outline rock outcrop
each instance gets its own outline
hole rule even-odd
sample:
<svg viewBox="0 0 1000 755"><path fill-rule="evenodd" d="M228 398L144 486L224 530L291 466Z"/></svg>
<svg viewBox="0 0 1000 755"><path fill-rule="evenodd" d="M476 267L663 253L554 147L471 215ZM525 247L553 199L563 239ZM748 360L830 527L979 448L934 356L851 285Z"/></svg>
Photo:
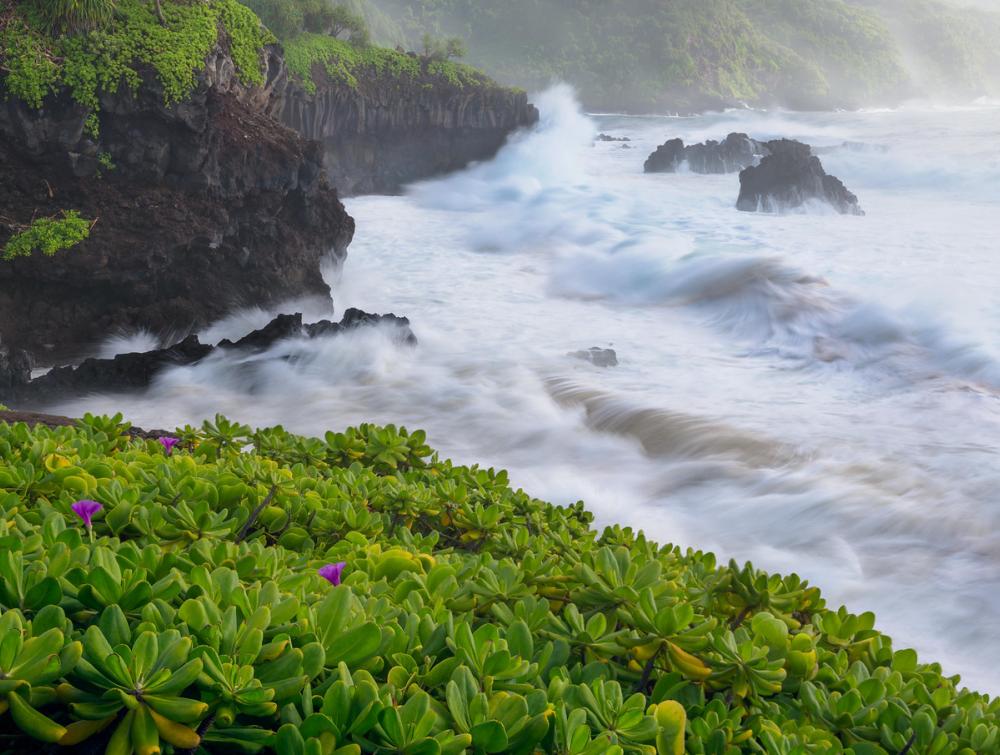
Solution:
<svg viewBox="0 0 1000 755"><path fill-rule="evenodd" d="M263 328L253 332L235 342L223 341L214 346L201 343L196 335L191 335L170 347L141 353L120 354L110 359L90 358L75 366L57 367L35 379L30 379L30 370L9 370L12 380L7 384L0 382L0 399L16 402L20 405L37 405L62 397L98 392L128 392L148 388L156 375L166 368L193 364L218 351L260 352L286 339L329 337L361 327L386 326L397 329L395 335L399 342L413 345L417 342L407 318L394 315L375 315L348 308L340 322L321 321L304 325L301 314L279 315ZM4 377L5 352L0 349L0 380Z"/></svg>
<svg viewBox="0 0 1000 755"><path fill-rule="evenodd" d="M463 86L440 79L416 80L402 87L398 79L373 72L358 79L355 85L330 79L319 65L314 68L315 94L294 83L280 96L273 99L269 111L283 124L324 145L327 177L345 195L369 193L397 193L404 184L463 168L469 163L493 157L512 131L535 124L539 114L523 92L492 84Z"/></svg>
<svg viewBox="0 0 1000 755"><path fill-rule="evenodd" d="M721 174L737 172L757 163L770 152L766 144L752 139L748 135L741 133L731 133L721 142L710 140L700 144L686 146L680 138L670 140L659 146L644 163L645 173L677 172L685 163L692 172L706 174Z"/></svg>
<svg viewBox="0 0 1000 755"><path fill-rule="evenodd" d="M0 396L12 393L14 389L25 384L30 380L33 363L30 354L22 349L13 349L0 342Z"/></svg>
<svg viewBox="0 0 1000 755"><path fill-rule="evenodd" d="M53 257L35 256L0 262L0 334L10 347L29 349L42 364L52 364L67 356L86 353L97 340L118 329L144 328L160 334L200 327L240 306L265 305L304 295L330 296L319 269L325 256L343 257L355 227L323 173L323 148L275 122L268 114L270 104L289 84L278 49L266 48L266 83L262 86L243 86L223 39L200 74L193 94L182 103L166 107L162 86L150 73L133 95L124 85L118 94L101 96L99 138L84 132L88 111L64 94L51 95L38 111L0 91L0 244L32 221L71 208L94 222L89 239Z"/></svg>
<svg viewBox="0 0 1000 755"><path fill-rule="evenodd" d="M810 200L822 200L842 214L863 215L856 196L848 190L840 180L826 173L818 157L812 154L810 146L797 141L783 139L766 143L770 153L759 165L748 167L740 173L740 192L736 206L740 211L758 212L778 212L799 207Z"/></svg>
<svg viewBox="0 0 1000 755"><path fill-rule="evenodd" d="M618 360L616 350L608 348L592 347L590 349L571 352L569 356L589 362L598 367L613 367L618 365Z"/></svg>

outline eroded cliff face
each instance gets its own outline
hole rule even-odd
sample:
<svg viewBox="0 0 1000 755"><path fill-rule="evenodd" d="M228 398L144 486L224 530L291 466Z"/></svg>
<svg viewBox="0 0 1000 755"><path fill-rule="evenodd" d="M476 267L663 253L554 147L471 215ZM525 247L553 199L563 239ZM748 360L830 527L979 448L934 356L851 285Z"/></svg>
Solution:
<svg viewBox="0 0 1000 755"><path fill-rule="evenodd" d="M241 306L273 304L291 297L330 295L319 269L325 255L344 256L355 226L323 173L323 148L276 122L267 112L289 85L279 50L265 49L267 73L264 86L243 86L223 43L209 58L190 99L167 107L158 81L150 74L134 94L124 86L118 94L102 96L99 137L84 133L88 111L64 95L49 97L38 111L0 91L0 245L34 219L72 208L93 221L90 239L51 258L40 255L0 262L0 337L7 346L28 348L42 364L87 351L96 341L117 330L142 328L164 335L202 326Z"/></svg>
<svg viewBox="0 0 1000 755"><path fill-rule="evenodd" d="M318 90L312 95L293 82L272 100L271 112L278 120L307 137L321 141L325 151L325 166L330 180L344 195L397 192L404 184L459 169L472 162L492 158L514 130L536 124L539 112L529 103L525 93L496 85L464 86L439 79L404 82L375 74L359 77L355 86L329 79L318 66L313 72Z"/></svg>

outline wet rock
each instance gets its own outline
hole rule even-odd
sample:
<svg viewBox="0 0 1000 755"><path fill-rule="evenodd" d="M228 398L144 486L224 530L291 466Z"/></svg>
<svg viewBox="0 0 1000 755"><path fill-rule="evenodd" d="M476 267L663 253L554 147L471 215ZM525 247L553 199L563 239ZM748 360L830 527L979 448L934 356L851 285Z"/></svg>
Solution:
<svg viewBox="0 0 1000 755"><path fill-rule="evenodd" d="M683 140L679 138L675 138L668 141L658 147L647 159L644 164L644 173L661 173L676 172L683 161L685 148Z"/></svg>
<svg viewBox="0 0 1000 755"><path fill-rule="evenodd" d="M613 367L618 365L617 355L615 350L609 348L591 347L590 349L571 352L570 356L590 362L596 366L601 367Z"/></svg>
<svg viewBox="0 0 1000 755"><path fill-rule="evenodd" d="M604 133L601 133L596 137L596 141L601 142L629 142L632 140L627 137L615 137Z"/></svg>
<svg viewBox="0 0 1000 755"><path fill-rule="evenodd" d="M138 391L149 387L157 374L169 367L195 364L218 350L233 351L261 352L281 341L293 338L313 338L334 336L343 332L364 327L391 326L397 328L398 342L413 345L417 342L407 319L393 314L375 315L351 308L347 310L339 323L325 320L305 325L300 314L279 315L264 327L251 333L235 342L225 340L214 346L201 343L195 334L169 347L141 353L120 354L110 359L90 358L75 366L58 367L30 381L30 359L26 372L22 362L17 370L7 369L4 349L0 349L0 398L31 406L68 396L100 392L123 392ZM8 372L16 377L5 384L4 377Z"/></svg>
<svg viewBox="0 0 1000 755"><path fill-rule="evenodd" d="M7 394L19 389L30 381L33 363L30 354L24 350L9 347L4 345L0 338L0 395Z"/></svg>
<svg viewBox="0 0 1000 755"><path fill-rule="evenodd" d="M35 379L14 393L14 399L33 401L69 395L77 395L107 391L121 392L138 390L147 387L158 372L167 367L191 364L200 360L212 352L213 347L200 343L197 336L193 335L170 347L142 353L122 354L110 359L87 359L77 366L58 367Z"/></svg>
<svg viewBox="0 0 1000 755"><path fill-rule="evenodd" d="M307 138L319 141L324 149L326 175L343 195L374 193L397 193L407 183L463 168L471 162L491 159L515 130L536 124L539 114L523 92L501 86L485 79L480 84L463 86L436 78L418 78L401 87L399 75L374 71L356 86L329 77L316 67L316 91L311 94L293 82L271 101L268 111L278 120Z"/></svg>
<svg viewBox="0 0 1000 755"><path fill-rule="evenodd" d="M87 354L107 332L142 328L159 333L200 328L242 306L267 306L296 297L331 295L320 271L324 257L343 258L355 226L323 174L324 148L276 122L267 112L273 98L290 85L278 47L265 49L267 80L263 86L246 86L239 81L224 38L219 46L208 58L189 100L168 107L160 80L151 72L134 91L129 87L101 95L99 138L83 133L89 112L63 92L49 95L38 111L9 94L0 80L0 246L35 217L55 216L68 207L95 222L88 240L51 258L40 254L0 263L0 317L7 345L31 351L48 366Z"/></svg>
<svg viewBox="0 0 1000 755"><path fill-rule="evenodd" d="M742 133L731 133L721 142L710 140L700 144L685 146L682 139L672 139L660 146L647 160L644 166L645 173L676 172L685 163L692 172L706 174L723 174L737 172L749 166L756 165L762 157L767 155L769 151L766 144L757 141Z"/></svg>
<svg viewBox="0 0 1000 755"><path fill-rule="evenodd" d="M752 212L778 212L799 207L809 200L822 200L842 214L864 215L854 194L849 191L839 179L826 173L818 157L812 154L810 146L797 141L783 139L766 143L770 153L758 166L748 167L740 173L740 192L737 204L738 210Z"/></svg>

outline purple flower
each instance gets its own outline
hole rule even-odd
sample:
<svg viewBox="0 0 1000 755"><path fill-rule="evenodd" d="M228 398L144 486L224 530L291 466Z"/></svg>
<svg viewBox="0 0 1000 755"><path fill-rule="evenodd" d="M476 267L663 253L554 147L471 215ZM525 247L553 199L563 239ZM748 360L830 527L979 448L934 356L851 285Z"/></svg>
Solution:
<svg viewBox="0 0 1000 755"><path fill-rule="evenodd" d="M170 456L174 447L181 442L176 438L168 436L164 436L158 438L158 442L164 447L165 455Z"/></svg>
<svg viewBox="0 0 1000 755"><path fill-rule="evenodd" d="M336 586L341 584L341 577L343 570L346 566L346 562L338 562L325 565L318 570L319 575L328 581L333 585Z"/></svg>
<svg viewBox="0 0 1000 755"><path fill-rule="evenodd" d="M90 529L92 525L92 516L103 508L101 504L92 500L81 500L71 505L72 510L82 519L86 527Z"/></svg>

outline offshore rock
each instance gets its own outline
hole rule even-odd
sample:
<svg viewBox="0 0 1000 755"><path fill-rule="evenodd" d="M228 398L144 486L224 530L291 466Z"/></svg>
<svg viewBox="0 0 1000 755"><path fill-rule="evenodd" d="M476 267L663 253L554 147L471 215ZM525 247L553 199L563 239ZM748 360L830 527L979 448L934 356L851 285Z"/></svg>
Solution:
<svg viewBox="0 0 1000 755"><path fill-rule="evenodd" d="M607 348L591 347L590 349L571 352L570 356L587 361L599 367L613 367L618 365L617 355L614 349Z"/></svg>
<svg viewBox="0 0 1000 755"><path fill-rule="evenodd" d="M391 314L375 316L356 309L348 309L339 323L324 320L304 325L301 314L279 315L264 327L249 334L235 342L225 340L214 346L201 343L196 335L191 335L170 347L141 353L120 354L110 359L90 358L75 366L58 367L33 380L0 384L0 398L31 406L64 397L99 392L131 392L148 388L159 373L168 367L191 365L218 351L240 351L259 353L282 341L294 338L309 338L328 337L363 327L385 326L394 328L394 336L398 342L410 345L417 344L408 319ZM4 375L4 350L0 350L0 382Z"/></svg>
<svg viewBox="0 0 1000 755"><path fill-rule="evenodd" d="M274 121L267 112L272 101L288 86L285 65L276 47L265 49L267 79L263 86L242 85L224 40L219 41L188 100L167 107L159 80L150 72L134 94L124 85L117 94L102 95L98 138L83 132L88 112L64 92L49 96L39 111L0 91L0 245L35 219L73 209L94 222L89 239L53 257L33 256L0 263L0 325L6 343L32 352L39 361L49 365L86 352L109 332L143 328L159 334L196 329L247 305L267 306L296 296L330 296L320 271L323 258L345 256L355 225L324 176L322 147Z"/></svg>
<svg viewBox="0 0 1000 755"><path fill-rule="evenodd" d="M700 144L685 146L682 139L672 139L661 145L650 156L644 164L644 173L675 172L685 163L692 172L706 174L723 174L736 172L757 164L761 158L770 153L766 144L752 139L744 133L731 133L721 142L710 140Z"/></svg>
<svg viewBox="0 0 1000 755"><path fill-rule="evenodd" d="M736 206L740 211L757 212L778 212L799 207L809 200L820 200L829 204L841 214L864 215L854 194L849 191L839 179L826 173L818 157L812 154L810 146L797 141L783 139L766 143L770 154L761 161L760 165L747 168L740 173L740 192Z"/></svg>

